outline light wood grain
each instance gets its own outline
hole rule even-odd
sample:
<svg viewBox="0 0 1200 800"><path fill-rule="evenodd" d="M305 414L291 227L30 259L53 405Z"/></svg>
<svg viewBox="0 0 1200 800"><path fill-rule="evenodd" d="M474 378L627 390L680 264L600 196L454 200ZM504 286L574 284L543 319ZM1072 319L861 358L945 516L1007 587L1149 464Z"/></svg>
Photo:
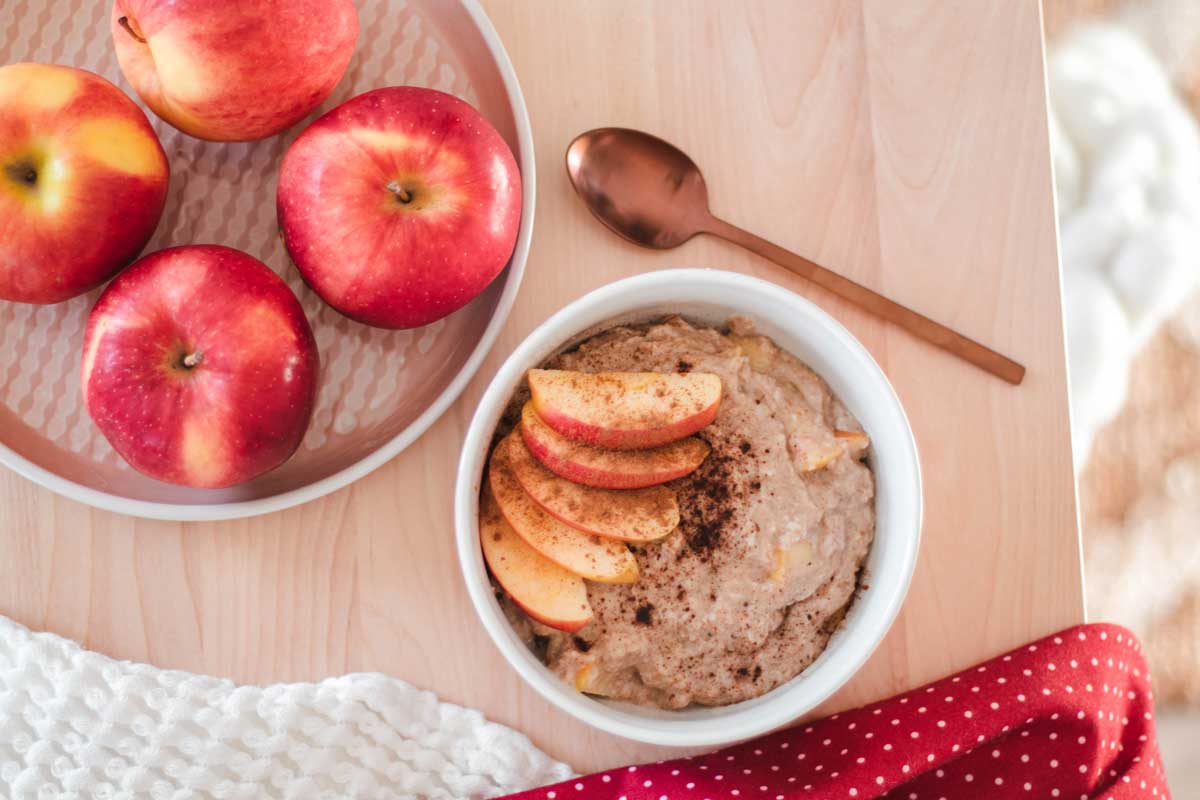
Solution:
<svg viewBox="0 0 1200 800"><path fill-rule="evenodd" d="M1083 618L1080 562L1068 424L1062 325L1038 9L1035 3L872 0L858 2L534 2L487 0L486 5L513 59L529 104L539 161L538 214L525 286L494 352L460 401L413 448L369 477L323 500L272 516L224 524L169 524L115 516L65 501L12 474L0 474L0 612L111 655L255 682L308 680L355 670L383 670L525 731L546 751L584 771L669 753L604 736L559 713L522 684L486 639L463 590L452 541L451 491L457 453L474 404L502 358L546 315L588 290L629 274L674 266L718 266L764 276L809 297L840 319L863 341L888 373L910 415L922 454L927 509L920 563L905 609L882 648L826 710L868 701L940 675ZM682 146L706 170L714 212L885 293L1027 364L1025 385L1012 387L874 320L767 263L720 242L701 238L672 253L650 253L625 244L596 224L572 194L561 163L566 144L577 132L605 124L647 129Z"/></svg>

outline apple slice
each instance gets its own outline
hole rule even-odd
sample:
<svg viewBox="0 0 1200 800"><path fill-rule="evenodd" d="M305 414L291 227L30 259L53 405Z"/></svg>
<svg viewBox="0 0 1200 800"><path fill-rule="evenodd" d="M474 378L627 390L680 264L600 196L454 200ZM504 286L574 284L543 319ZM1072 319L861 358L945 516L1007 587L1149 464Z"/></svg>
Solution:
<svg viewBox="0 0 1200 800"><path fill-rule="evenodd" d="M588 662L581 666L574 675L573 683L577 691L588 694L603 697L616 695L616 687L613 680L614 676L601 673L598 667L593 663Z"/></svg>
<svg viewBox="0 0 1200 800"><path fill-rule="evenodd" d="M852 457L859 458L866 450L870 444L869 436L865 432L834 429L834 436L842 443L846 450Z"/></svg>
<svg viewBox="0 0 1200 800"><path fill-rule="evenodd" d="M479 528L482 551L486 562L496 580L517 606L533 619L550 627L569 632L577 631L591 621L593 615L583 580L540 555L530 547L515 533L502 516L489 488L485 487L481 501Z"/></svg>
<svg viewBox="0 0 1200 800"><path fill-rule="evenodd" d="M831 463L844 452L845 448L841 442L834 440L814 441L810 446L801 453L798 462L799 469L804 472L810 472L822 469Z"/></svg>
<svg viewBox="0 0 1200 800"><path fill-rule="evenodd" d="M700 466L710 449L707 443L697 438L688 438L650 450L628 451L605 450L577 443L563 437L543 422L530 402L523 409L520 430L525 444L534 457L552 472L570 481L592 487L606 489L638 489L665 483L688 474Z"/></svg>
<svg viewBox="0 0 1200 800"><path fill-rule="evenodd" d="M781 547L776 551L773 571L770 575L770 579L776 583L783 583L787 574L793 566L811 563L814 557L814 550L811 544L803 539L787 547Z"/></svg>
<svg viewBox="0 0 1200 800"><path fill-rule="evenodd" d="M544 511L524 490L510 469L506 446L502 443L493 453L489 467L489 481L493 495L502 514L513 529L527 544L547 559L581 577L592 581L608 583L632 583L638 579L637 561L622 542L596 537L572 528Z"/></svg>
<svg viewBox="0 0 1200 800"><path fill-rule="evenodd" d="M869 436L865 432L835 429L831 440L815 443L802 455L799 465L800 469L806 472L822 469L830 464L839 456L846 453L855 459L861 459L870 443Z"/></svg>
<svg viewBox="0 0 1200 800"><path fill-rule="evenodd" d="M565 437L577 442L603 448L636 450L656 447L685 438L712 423L718 412L722 395L721 381L718 376L708 373L665 374L648 372L638 373L590 373L533 369L527 374L534 408L547 425Z"/></svg>
<svg viewBox="0 0 1200 800"><path fill-rule="evenodd" d="M627 490L598 489L569 481L550 471L530 453L519 432L514 432L499 446L506 448L509 467L524 491L545 511L564 523L583 532L612 539L635 542L647 542L663 538L672 532L679 524L679 510L675 493L664 486Z"/></svg>

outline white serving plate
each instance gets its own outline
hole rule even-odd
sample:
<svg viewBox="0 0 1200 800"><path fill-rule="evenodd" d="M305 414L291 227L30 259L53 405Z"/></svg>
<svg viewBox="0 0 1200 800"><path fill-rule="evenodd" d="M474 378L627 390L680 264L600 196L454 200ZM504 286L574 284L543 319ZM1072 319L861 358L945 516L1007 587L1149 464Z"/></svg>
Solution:
<svg viewBox="0 0 1200 800"><path fill-rule="evenodd" d="M341 488L391 459L420 436L460 394L495 341L521 283L531 237L535 203L535 164L530 124L516 75L495 31L476 0L362 0L358 3L361 31L356 54L334 95L308 119L282 134L260 142L232 144L204 142L179 133L146 110L167 152L172 172L166 212L146 252L184 243L222 243L253 254L284 276L301 301L315 332L322 363L321 383L312 424L297 453L286 464L246 484L222 490L197 490L168 485L138 474L119 458L93 424L83 406L78 376L84 320L100 290L51 307L0 302L0 463L63 495L108 510L152 518L202 520L244 517L294 506ZM524 196L522 219L514 254L505 272L471 304L438 323L414 331L386 331L363 326L338 315L303 284L278 238L275 211L276 175L284 150L313 117L368 89L399 84L423 85L456 94L479 108L509 143L521 168ZM55 62L88 69L107 77L137 100L117 65L108 26L109 3L92 0L35 0L22 4L19 36L0 45L0 63L23 61Z"/></svg>
<svg viewBox="0 0 1200 800"><path fill-rule="evenodd" d="M906 415L887 378L865 348L842 325L809 301L770 282L723 270L686 269L648 273L609 284L573 302L535 329L504 363L483 396L468 429L459 464L455 496L456 539L461 566L474 607L495 645L526 682L560 709L606 732L645 742L670 746L711 747L750 738L784 725L810 711L841 687L863 664L887 632L907 593L917 558L922 516L922 486L916 445ZM483 468L495 427L527 369L599 331L620 324L650 320L668 313L678 313L693 321L721 326L732 314L751 318L759 331L815 369L861 423L873 442L868 459L876 478L876 536L866 563L866 583L823 653L795 679L758 698L719 708L695 707L673 712L604 700L582 694L550 672L520 640L505 617L492 591L478 541L478 501Z"/></svg>

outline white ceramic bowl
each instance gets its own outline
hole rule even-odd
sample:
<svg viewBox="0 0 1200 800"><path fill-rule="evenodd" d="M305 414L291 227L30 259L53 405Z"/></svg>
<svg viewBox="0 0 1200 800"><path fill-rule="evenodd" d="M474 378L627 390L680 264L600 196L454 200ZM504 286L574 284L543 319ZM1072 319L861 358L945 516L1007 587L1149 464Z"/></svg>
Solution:
<svg viewBox="0 0 1200 800"><path fill-rule="evenodd" d="M922 515L922 488L916 446L905 413L888 380L864 347L839 323L805 299L768 282L727 271L688 269L648 273L607 285L568 305L534 330L503 364L482 398L467 433L459 465L455 498L456 537L461 564L471 599L489 635L512 666L538 692L566 712L606 732L645 742L673 746L713 746L746 739L791 722L823 702L858 670L886 634L906 595L917 557ZM723 707L665 711L594 698L580 693L551 673L516 636L492 593L478 541L478 499L484 463L495 426L528 368L602 330L617 324L643 321L674 312L692 320L719 325L734 314L751 318L760 332L814 368L863 425L872 440L869 462L876 476L876 537L866 564L869 588L861 592L823 654L796 678L761 697Z"/></svg>

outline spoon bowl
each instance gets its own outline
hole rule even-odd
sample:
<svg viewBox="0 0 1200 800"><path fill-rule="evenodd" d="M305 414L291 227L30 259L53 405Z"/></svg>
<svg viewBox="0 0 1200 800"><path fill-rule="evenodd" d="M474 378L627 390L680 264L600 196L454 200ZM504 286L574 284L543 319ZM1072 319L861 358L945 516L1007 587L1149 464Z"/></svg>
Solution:
<svg viewBox="0 0 1200 800"><path fill-rule="evenodd" d="M699 168L687 155L672 144L644 132L619 128L599 128L580 135L569 145L566 156L567 172L574 187L594 216L616 233L634 244L655 249L670 249L678 246L709 227L708 197L706 184Z"/></svg>

